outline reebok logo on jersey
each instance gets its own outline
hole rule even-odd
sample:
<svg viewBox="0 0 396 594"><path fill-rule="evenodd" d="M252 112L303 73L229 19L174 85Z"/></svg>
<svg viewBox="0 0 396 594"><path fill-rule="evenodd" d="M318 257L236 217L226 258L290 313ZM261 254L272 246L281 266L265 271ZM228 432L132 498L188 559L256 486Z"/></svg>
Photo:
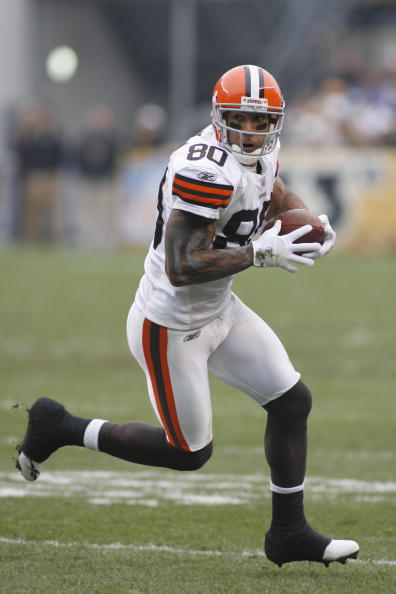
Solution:
<svg viewBox="0 0 396 594"><path fill-rule="evenodd" d="M198 173L197 178L206 181L215 181L217 176L213 173L205 171L202 171Z"/></svg>
<svg viewBox="0 0 396 594"><path fill-rule="evenodd" d="M198 330L194 332L185 336L183 339L183 342L187 342L195 339L199 337L201 333L201 330Z"/></svg>

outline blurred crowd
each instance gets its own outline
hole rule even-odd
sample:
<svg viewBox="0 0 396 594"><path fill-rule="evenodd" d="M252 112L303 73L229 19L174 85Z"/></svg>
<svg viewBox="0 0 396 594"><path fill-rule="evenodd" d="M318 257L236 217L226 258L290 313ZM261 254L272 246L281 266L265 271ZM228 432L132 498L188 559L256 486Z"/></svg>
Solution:
<svg viewBox="0 0 396 594"><path fill-rule="evenodd" d="M396 63L393 67L365 71L360 68L355 68L324 80L315 94L303 93L288 107L283 144L321 146L351 146L355 147L374 146L396 146Z"/></svg>
<svg viewBox="0 0 396 594"><path fill-rule="evenodd" d="M166 165L170 147L163 144L167 126L167 114L161 106L148 103L137 110L132 121L130 134L123 138L118 133L114 115L108 107L101 105L93 106L86 117L78 138L72 141L66 137L59 125L54 110L45 105L31 105L19 111L10 129L8 144L12 165L8 193L2 184L2 195L10 195L8 215L2 205L3 233L7 238L49 243L58 242L81 246L112 246L122 243L147 244L150 240L156 213L157 188ZM321 147L336 146L396 146L396 67L362 73L356 69L325 79L316 93L304 93L288 105L282 140L283 146L293 145Z"/></svg>
<svg viewBox="0 0 396 594"><path fill-rule="evenodd" d="M136 172L141 172L158 147L166 124L166 113L161 106L153 104L144 105L135 112L129 136L121 137L117 131L114 113L105 105L95 105L87 114L78 138L70 139L60 127L55 111L50 106L33 104L22 108L14 117L8 131L8 142L9 162L7 180L0 185L2 197L9 193L10 212L2 205L2 215L8 219L8 235L15 239L49 243L60 242L78 246L101 247L113 246L122 241L122 230L125 225L123 208L132 211L132 218L136 227L137 242L141 243L138 219L140 199ZM156 206L156 189L152 194L150 216ZM135 203L133 208L128 207L128 203ZM150 177L148 170L146 178Z"/></svg>

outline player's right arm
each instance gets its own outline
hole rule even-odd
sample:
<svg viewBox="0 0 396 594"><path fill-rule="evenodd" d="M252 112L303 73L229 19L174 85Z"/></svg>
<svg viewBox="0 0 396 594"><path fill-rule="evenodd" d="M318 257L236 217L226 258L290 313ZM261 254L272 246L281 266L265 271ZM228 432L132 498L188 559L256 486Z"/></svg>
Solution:
<svg viewBox="0 0 396 594"><path fill-rule="evenodd" d="M206 218L180 209L174 209L171 213L167 225L165 240L165 266L167 275L172 285L179 286L201 283L215 280L229 276L248 268L253 264L253 249L251 244L245 246L226 249L213 249L212 245L218 223L217 219Z"/></svg>

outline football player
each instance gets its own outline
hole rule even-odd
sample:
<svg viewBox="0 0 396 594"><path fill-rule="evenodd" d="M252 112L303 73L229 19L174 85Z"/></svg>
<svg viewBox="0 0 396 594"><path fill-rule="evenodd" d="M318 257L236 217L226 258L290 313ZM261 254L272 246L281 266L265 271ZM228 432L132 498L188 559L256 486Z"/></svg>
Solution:
<svg viewBox="0 0 396 594"><path fill-rule="evenodd" d="M280 237L280 220L270 230L262 231L266 221L285 209L307 208L303 201L289 189L278 175L279 142L285 107L281 91L274 77L261 67L241 64L221 76L213 91L212 123L173 153L159 187L155 233L145 261L144 272L127 319L127 336L130 349L146 374L149 396L160 426L154 426L133 421L119 424L96 418L82 419L67 412L61 403L42 397L30 407L27 433L19 447L18 467L28 481L39 477L41 463L59 448L68 445L84 446L134 463L180 470L194 470L202 467L212 454L212 415L208 371L253 398L267 414L264 451L270 470L270 488L272 492L272 522L265 536L265 553L270 560L279 565L292 561L343 562L358 555L359 547L355 541L332 539L315 531L304 516L303 495L307 450L307 418L311 408L311 393L292 364L282 343L268 324L242 302L232 291L233 275L252 266L258 267L258 274L268 275L267 267L279 267L295 273L299 265L312 267L317 259L329 252L335 241L335 234L325 214L320 217L325 229L325 243L295 243L312 227L306 226Z"/></svg>

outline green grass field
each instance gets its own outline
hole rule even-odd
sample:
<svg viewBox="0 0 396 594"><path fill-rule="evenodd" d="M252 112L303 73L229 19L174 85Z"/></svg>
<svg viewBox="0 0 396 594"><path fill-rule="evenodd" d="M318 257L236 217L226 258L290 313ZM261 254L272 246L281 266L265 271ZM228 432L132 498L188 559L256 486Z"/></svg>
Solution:
<svg viewBox="0 0 396 594"><path fill-rule="evenodd" d="M294 276L282 270L249 270L239 275L234 290L272 325L284 342L293 361L314 393L314 407L310 417L309 460L305 499L307 515L316 528L332 536L358 540L362 549L358 560L330 566L306 563L287 564L280 569L266 560L261 543L270 519L268 472L262 450L265 415L256 404L243 395L213 379L215 454L205 467L196 473L179 473L131 465L105 455L77 448L64 448L47 462L38 484L27 484L14 471L15 445L24 432L26 413L24 409L42 394L62 401L71 411L82 416L155 422L146 394L145 377L129 353L125 336L125 318L142 270L143 252L96 253L20 248L0 252L1 288L0 544L2 575L0 590L5 593L119 593L204 594L287 593L388 594L396 591L396 412L395 257L335 254Z"/></svg>

